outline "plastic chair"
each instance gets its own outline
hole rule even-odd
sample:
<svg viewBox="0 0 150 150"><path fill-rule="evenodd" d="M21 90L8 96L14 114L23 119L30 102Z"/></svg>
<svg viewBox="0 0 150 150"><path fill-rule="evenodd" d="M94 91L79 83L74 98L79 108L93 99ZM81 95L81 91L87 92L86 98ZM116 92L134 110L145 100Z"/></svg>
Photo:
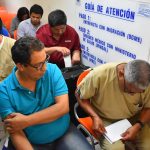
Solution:
<svg viewBox="0 0 150 150"><path fill-rule="evenodd" d="M10 30L10 28L12 20L16 15L16 14L5 12L1 13L0 12L0 16L2 20L4 25L7 29L9 32Z"/></svg>
<svg viewBox="0 0 150 150"><path fill-rule="evenodd" d="M74 111L75 117L79 123L79 125L77 127L78 129L84 131L89 138L90 138L92 147L93 147L93 150L95 150L95 145L99 143L98 140L95 139L98 139L92 128L93 121L92 121L91 117L87 116L89 117L79 117L78 113L78 109L79 105L77 102L74 107ZM77 86L79 85L82 80L90 71L90 69L88 69L89 70L85 70L83 73L82 72L78 78L77 82Z"/></svg>

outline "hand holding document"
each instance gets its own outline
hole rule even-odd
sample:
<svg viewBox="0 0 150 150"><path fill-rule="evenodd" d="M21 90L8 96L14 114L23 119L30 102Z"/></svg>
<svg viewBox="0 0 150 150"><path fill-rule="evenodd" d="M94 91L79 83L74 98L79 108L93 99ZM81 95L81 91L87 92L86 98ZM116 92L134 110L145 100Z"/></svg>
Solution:
<svg viewBox="0 0 150 150"><path fill-rule="evenodd" d="M130 127L132 126L130 122L126 119L119 121L112 124L106 127L105 128L107 132L103 134L105 135L103 135L111 144L121 139L122 138L121 135L123 133Z"/></svg>
<svg viewBox="0 0 150 150"><path fill-rule="evenodd" d="M71 67L72 66L71 59L71 55L66 56L64 57L65 67Z"/></svg>

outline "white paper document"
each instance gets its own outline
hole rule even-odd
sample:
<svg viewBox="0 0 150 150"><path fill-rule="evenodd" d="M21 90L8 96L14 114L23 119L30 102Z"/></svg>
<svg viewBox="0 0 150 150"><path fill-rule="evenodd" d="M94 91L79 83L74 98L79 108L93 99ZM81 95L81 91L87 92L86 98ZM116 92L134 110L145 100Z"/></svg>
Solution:
<svg viewBox="0 0 150 150"><path fill-rule="evenodd" d="M71 55L66 56L64 57L65 67L71 67L72 66L71 61Z"/></svg>
<svg viewBox="0 0 150 150"><path fill-rule="evenodd" d="M121 139L122 138L121 135L123 133L130 127L132 126L130 122L126 119L119 121L112 124L106 127L105 128L107 132L103 134L105 135L104 136L111 144Z"/></svg>

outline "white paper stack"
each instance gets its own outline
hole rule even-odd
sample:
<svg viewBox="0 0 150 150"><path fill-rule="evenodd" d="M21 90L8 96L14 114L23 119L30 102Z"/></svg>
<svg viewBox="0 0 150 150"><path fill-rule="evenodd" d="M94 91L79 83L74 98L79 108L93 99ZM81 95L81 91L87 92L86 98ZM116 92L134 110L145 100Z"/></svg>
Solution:
<svg viewBox="0 0 150 150"><path fill-rule="evenodd" d="M71 61L71 55L66 56L64 57L65 67L71 67L72 66Z"/></svg>
<svg viewBox="0 0 150 150"><path fill-rule="evenodd" d="M122 138L121 134L125 132L128 128L132 126L130 122L126 119L119 121L114 123L110 125L105 128L107 132L103 134L105 135L104 136L111 144L121 139Z"/></svg>

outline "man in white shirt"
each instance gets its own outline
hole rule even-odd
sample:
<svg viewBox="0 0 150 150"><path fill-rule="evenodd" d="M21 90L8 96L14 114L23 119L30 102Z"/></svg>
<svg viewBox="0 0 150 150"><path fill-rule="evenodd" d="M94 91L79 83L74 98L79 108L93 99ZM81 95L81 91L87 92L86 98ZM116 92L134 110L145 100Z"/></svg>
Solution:
<svg viewBox="0 0 150 150"><path fill-rule="evenodd" d="M30 9L30 18L21 22L18 27L17 34L17 39L18 39L24 36L30 36L34 37L36 36L36 32L42 25L41 19L43 14L43 9L40 5L34 4Z"/></svg>

